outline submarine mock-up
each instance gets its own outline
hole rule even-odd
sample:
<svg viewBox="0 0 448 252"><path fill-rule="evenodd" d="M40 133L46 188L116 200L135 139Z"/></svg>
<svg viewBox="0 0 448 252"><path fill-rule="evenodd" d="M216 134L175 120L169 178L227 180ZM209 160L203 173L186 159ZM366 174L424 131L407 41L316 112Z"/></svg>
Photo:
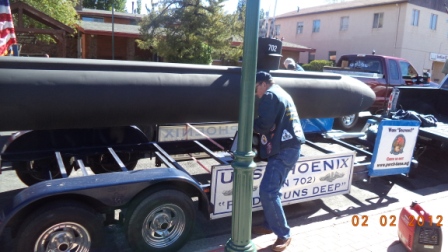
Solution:
<svg viewBox="0 0 448 252"><path fill-rule="evenodd" d="M0 57L0 131L66 129L178 123L187 123L238 121L241 80L241 67L213 66L170 63L55 58ZM293 98L301 118L332 118L359 112L369 108L375 99L375 94L366 84L348 76L317 72L301 72L285 70L270 71L276 83L283 87Z"/></svg>

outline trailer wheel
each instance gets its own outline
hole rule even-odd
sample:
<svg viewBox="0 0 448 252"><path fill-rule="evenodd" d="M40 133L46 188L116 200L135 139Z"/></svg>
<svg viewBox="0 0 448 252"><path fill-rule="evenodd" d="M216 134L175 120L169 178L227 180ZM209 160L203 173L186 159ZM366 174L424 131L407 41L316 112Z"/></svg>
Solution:
<svg viewBox="0 0 448 252"><path fill-rule="evenodd" d="M30 186L39 182L51 179L62 178L62 175L59 168L56 158L46 158L44 159L28 161L20 161L12 163L12 167L16 172L16 174L22 182L29 186ZM63 161L66 169L67 176L69 176L73 169L73 163L72 159L67 157L63 157Z"/></svg>
<svg viewBox="0 0 448 252"><path fill-rule="evenodd" d="M97 155L89 157L89 165L92 171L96 174L121 171L120 167L110 153L105 153L103 154ZM135 155L130 153L122 152L117 154L128 170L133 170L136 166L139 158Z"/></svg>
<svg viewBox="0 0 448 252"><path fill-rule="evenodd" d="M16 251L34 251L38 252L51 251L88 251L100 247L102 243L102 224L100 216L92 209L80 203L68 201L48 205L33 212L22 224L16 240Z"/></svg>
<svg viewBox="0 0 448 252"><path fill-rule="evenodd" d="M125 223L127 238L132 248L136 251L176 251L182 247L188 238L194 225L195 215L195 209L192 200L185 194L177 190L164 190L151 194L144 195L142 202L136 201L136 206L129 209L128 216Z"/></svg>
<svg viewBox="0 0 448 252"><path fill-rule="evenodd" d="M336 117L334 122L335 126L343 130L350 130L354 128L359 118L359 114L357 113L349 115L348 115L337 118Z"/></svg>

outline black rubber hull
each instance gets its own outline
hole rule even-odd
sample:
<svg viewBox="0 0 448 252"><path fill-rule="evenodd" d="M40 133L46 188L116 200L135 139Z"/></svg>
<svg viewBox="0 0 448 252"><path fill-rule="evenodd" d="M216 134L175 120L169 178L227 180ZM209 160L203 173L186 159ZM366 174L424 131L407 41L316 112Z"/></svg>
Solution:
<svg viewBox="0 0 448 252"><path fill-rule="evenodd" d="M0 131L102 127L132 125L148 125L168 123L238 121L241 74L241 68L162 63L145 63L141 62L43 58L0 57ZM297 105L301 118L311 118L334 117L351 114L367 109L374 102L375 94L367 85L353 78L334 74L311 72L272 71L275 81L289 92Z"/></svg>

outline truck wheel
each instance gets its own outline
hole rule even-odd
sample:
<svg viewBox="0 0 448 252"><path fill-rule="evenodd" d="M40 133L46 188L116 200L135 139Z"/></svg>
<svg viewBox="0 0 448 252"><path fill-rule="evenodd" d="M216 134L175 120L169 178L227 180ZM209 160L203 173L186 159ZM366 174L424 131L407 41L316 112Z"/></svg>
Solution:
<svg viewBox="0 0 448 252"><path fill-rule="evenodd" d="M152 194L148 194L140 197L141 201L134 201L137 203L135 207L131 207L125 224L127 237L132 248L136 251L176 251L182 247L188 238L194 225L195 215L195 209L192 200L185 194L177 190L166 190L166 189Z"/></svg>
<svg viewBox="0 0 448 252"><path fill-rule="evenodd" d="M97 155L95 156L89 157L89 166L94 173L97 174L121 171L120 166L116 162L112 155L109 152L104 154ZM117 154L124 164L128 170L133 170L136 166L139 158L137 156L130 153L117 153Z"/></svg>
<svg viewBox="0 0 448 252"><path fill-rule="evenodd" d="M344 116L337 118L336 118L334 123L337 128L344 130L350 130L354 128L359 118L359 114L357 113L355 114L353 114Z"/></svg>
<svg viewBox="0 0 448 252"><path fill-rule="evenodd" d="M48 205L33 212L22 224L16 240L16 251L87 251L99 248L102 243L102 224L100 216L92 209L80 203L69 201L64 201Z"/></svg>
<svg viewBox="0 0 448 252"><path fill-rule="evenodd" d="M29 186L30 186L39 182L51 179L62 178L56 158L44 158L46 159L27 161L20 161L12 163L12 167L16 172L16 174L22 182ZM67 175L68 177L73 169L73 163L71 158L63 157L63 160L66 170Z"/></svg>

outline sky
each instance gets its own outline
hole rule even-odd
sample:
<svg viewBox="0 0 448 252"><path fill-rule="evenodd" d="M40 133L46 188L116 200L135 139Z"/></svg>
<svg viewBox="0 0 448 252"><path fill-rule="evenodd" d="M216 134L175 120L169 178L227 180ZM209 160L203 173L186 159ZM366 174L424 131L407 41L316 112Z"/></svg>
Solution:
<svg viewBox="0 0 448 252"><path fill-rule="evenodd" d="M275 15L279 15L288 12L296 10L298 6L301 8L305 8L323 5L328 3L326 0L261 0L260 4L260 8L267 12L269 11L271 17L273 16L275 10ZM228 0L224 2L225 11L229 13L233 13L236 9L238 0ZM142 0L142 14L146 14L145 8L145 4L151 7L151 0ZM133 1L136 9L136 0L131 0L127 0L127 4L126 6L129 13L132 8L132 3ZM277 7L274 6L277 1ZM157 2L157 0L153 0L153 2Z"/></svg>

